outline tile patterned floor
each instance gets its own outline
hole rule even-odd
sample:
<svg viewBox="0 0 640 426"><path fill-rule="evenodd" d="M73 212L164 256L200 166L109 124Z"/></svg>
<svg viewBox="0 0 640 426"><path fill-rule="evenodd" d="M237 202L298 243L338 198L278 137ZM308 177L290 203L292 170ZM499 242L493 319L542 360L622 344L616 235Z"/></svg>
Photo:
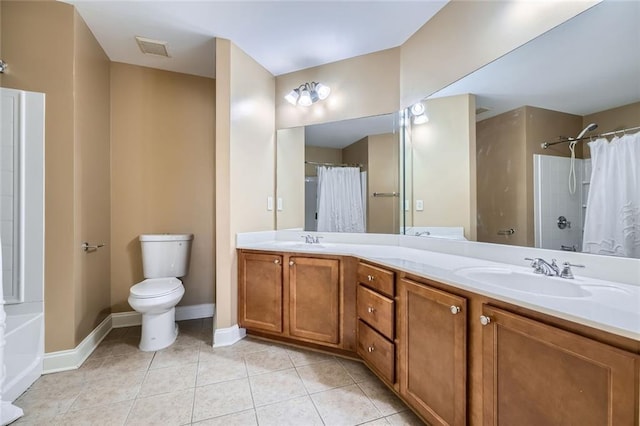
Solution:
<svg viewBox="0 0 640 426"><path fill-rule="evenodd" d="M247 337L231 347L211 348L212 319L179 322L180 334L175 344L166 349L151 353L140 352L137 347L140 334L140 327L114 329L78 370L44 375L14 403L25 410L25 416L14 425L197 425L208 426L291 425L302 426L325 425L422 425L421 421L361 363Z"/></svg>

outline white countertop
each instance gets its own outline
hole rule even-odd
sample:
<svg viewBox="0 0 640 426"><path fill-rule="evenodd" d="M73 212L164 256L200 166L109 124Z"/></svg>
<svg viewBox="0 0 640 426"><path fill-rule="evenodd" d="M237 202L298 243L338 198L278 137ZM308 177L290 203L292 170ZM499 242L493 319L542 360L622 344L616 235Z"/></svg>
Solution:
<svg viewBox="0 0 640 426"><path fill-rule="evenodd" d="M324 239L318 244L306 244L299 237L308 233L273 231L265 233L238 234L237 248L258 250L321 254L348 255L447 284L458 288L605 331L640 341L640 286L633 283L625 283L580 275L585 269L574 269L575 280L571 280L555 277L541 277L533 273L527 262L522 262L522 266L475 257L447 253L421 248L412 248L397 244L398 239L403 240L405 236L377 236L364 243L328 242ZM525 278L551 280L548 287L552 289L555 281L559 285L574 284L585 290L581 297L563 297L558 295L526 292L502 286L493 285L470 278L465 273L470 268L495 268L499 270L509 269ZM640 271L640 260L637 265L633 259L624 264L626 275ZM515 247L511 250L527 250L529 257L543 257L550 261L550 256L542 256L537 252L549 252L544 250ZM412 243L427 241L419 237L410 237ZM498 251L504 246L493 245ZM331 239L327 234L316 234ZM347 239L343 236L334 239ZM484 247L485 251L493 247ZM461 244L470 242L455 242Z"/></svg>

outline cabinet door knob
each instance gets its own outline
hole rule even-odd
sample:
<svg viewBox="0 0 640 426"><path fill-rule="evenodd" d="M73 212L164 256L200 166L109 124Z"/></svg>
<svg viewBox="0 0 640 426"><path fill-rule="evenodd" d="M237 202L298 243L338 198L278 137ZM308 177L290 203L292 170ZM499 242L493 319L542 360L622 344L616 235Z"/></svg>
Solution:
<svg viewBox="0 0 640 426"><path fill-rule="evenodd" d="M452 305L451 307L450 305L450 310L453 315L454 315L458 314L461 310L462 309L458 306Z"/></svg>
<svg viewBox="0 0 640 426"><path fill-rule="evenodd" d="M375 312L375 308L370 306L367 308L367 312L369 313L373 313Z"/></svg>
<svg viewBox="0 0 640 426"><path fill-rule="evenodd" d="M276 264L280 264L280 260L279 259L275 259L273 263Z"/></svg>
<svg viewBox="0 0 640 426"><path fill-rule="evenodd" d="M372 345L373 346L369 346L367 349L369 353L373 352L375 349L376 348Z"/></svg>
<svg viewBox="0 0 640 426"><path fill-rule="evenodd" d="M374 281L375 277L371 275L367 275L367 278L369 282Z"/></svg>
<svg viewBox="0 0 640 426"><path fill-rule="evenodd" d="M487 316L483 315L481 315L480 318L480 323L484 326L489 325L487 324L491 323L491 318Z"/></svg>
<svg viewBox="0 0 640 426"><path fill-rule="evenodd" d="M291 266L295 265L295 263L292 259L291 261L290 259L289 264Z"/></svg>

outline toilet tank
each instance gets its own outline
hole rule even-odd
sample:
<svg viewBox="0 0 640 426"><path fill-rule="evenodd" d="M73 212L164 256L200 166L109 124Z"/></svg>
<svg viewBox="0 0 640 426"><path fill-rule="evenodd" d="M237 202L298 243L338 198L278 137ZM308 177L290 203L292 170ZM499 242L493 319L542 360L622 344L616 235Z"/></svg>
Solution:
<svg viewBox="0 0 640 426"><path fill-rule="evenodd" d="M143 264L143 272L144 278L152 278L181 277L186 275L188 271L193 234L144 234L139 237L141 244Z"/></svg>

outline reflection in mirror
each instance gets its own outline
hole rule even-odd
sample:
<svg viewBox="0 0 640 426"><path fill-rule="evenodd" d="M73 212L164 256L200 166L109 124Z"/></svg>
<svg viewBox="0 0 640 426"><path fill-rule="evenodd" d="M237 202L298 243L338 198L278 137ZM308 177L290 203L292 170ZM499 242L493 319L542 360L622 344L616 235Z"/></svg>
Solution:
<svg viewBox="0 0 640 426"><path fill-rule="evenodd" d="M429 122L415 123L408 110L404 134L411 153L404 156L412 162L406 174L407 200L412 206L406 221L415 227L454 225L463 226L465 238L486 242L633 257L640 257L640 188L637 180L640 164L640 139L637 132L640 125L640 38L637 27L640 17L640 3L605 1L505 56L423 100ZM606 155L613 166L596 164ZM618 158L613 151L616 146L627 153ZM607 22L607 31L597 31Z"/></svg>
<svg viewBox="0 0 640 426"><path fill-rule="evenodd" d="M307 126L300 128L277 130L277 196L278 202L277 229L303 229L307 231L338 232L398 233L400 228L399 165L399 141L397 129L397 114L382 115ZM304 180L301 190L292 190L291 187L300 187L297 176ZM290 171L298 168L304 168L303 174ZM305 149L302 157L297 153L301 149ZM296 204L302 211L290 207Z"/></svg>

